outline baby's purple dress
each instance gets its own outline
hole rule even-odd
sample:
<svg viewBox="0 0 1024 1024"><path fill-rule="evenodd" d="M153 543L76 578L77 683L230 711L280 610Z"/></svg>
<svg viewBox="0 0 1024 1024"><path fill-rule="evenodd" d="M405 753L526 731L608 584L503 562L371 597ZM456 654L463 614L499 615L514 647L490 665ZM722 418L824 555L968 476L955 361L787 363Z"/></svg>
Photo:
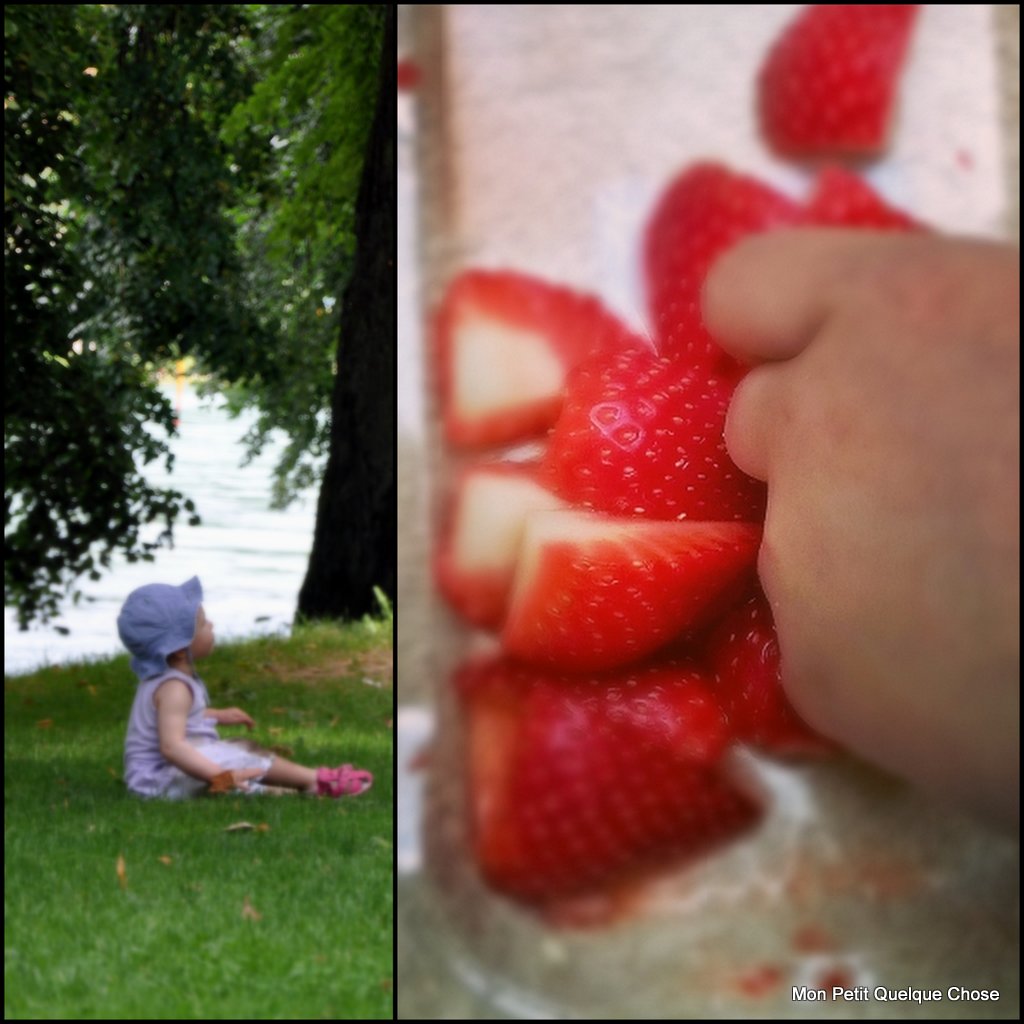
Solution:
<svg viewBox="0 0 1024 1024"><path fill-rule="evenodd" d="M203 715L210 702L205 685L198 677L171 669L166 660L174 651L189 650L195 633L196 616L202 599L202 587L197 577L180 586L149 584L130 593L118 618L118 633L132 655L131 665L139 680L130 716L125 745L125 781L130 791L148 797L184 798L204 791L207 784L172 765L160 752L157 710L153 698L158 688L170 679L177 679L189 686L193 699L186 725L186 739L205 756L225 770L256 768L266 773L274 760L273 755L248 749L245 741L221 741L214 720ZM261 792L261 787L253 780L246 792Z"/></svg>

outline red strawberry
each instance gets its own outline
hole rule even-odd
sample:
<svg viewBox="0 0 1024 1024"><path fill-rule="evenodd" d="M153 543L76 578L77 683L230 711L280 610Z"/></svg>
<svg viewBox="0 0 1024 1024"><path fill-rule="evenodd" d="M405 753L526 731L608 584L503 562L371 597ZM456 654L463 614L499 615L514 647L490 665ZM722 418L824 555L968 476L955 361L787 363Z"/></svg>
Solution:
<svg viewBox="0 0 1024 1024"><path fill-rule="evenodd" d="M403 58L397 62L397 85L398 91L413 91L420 85L422 78L422 71L419 64L411 58Z"/></svg>
<svg viewBox="0 0 1024 1024"><path fill-rule="evenodd" d="M528 518L502 639L505 652L524 661L569 672L605 670L633 663L676 639L684 631L704 624L727 607L752 570L760 539L760 527L746 523L664 522L565 510L533 513Z"/></svg>
<svg viewBox="0 0 1024 1024"><path fill-rule="evenodd" d="M771 148L786 156L837 155L879 156L887 142L898 75L904 60L919 5L853 5L812 5L804 10L773 45L759 74L758 92L762 130Z"/></svg>
<svg viewBox="0 0 1024 1024"><path fill-rule="evenodd" d="M570 369L590 354L629 345L648 348L647 342L634 335L594 298L516 272L475 270L464 273L452 282L436 316L436 339L446 439L455 446L482 447L518 441L543 433L553 424L561 408L566 375Z"/></svg>
<svg viewBox="0 0 1024 1024"><path fill-rule="evenodd" d="M503 621L527 514L538 509L559 509L566 504L538 483L538 465L521 463L494 463L475 466L466 471L458 482L450 514L435 561L435 576L440 590L453 606L471 623L486 628L497 628Z"/></svg>
<svg viewBox="0 0 1024 1024"><path fill-rule="evenodd" d="M781 686L780 653L770 605L758 587L725 617L709 638L707 649L708 661L716 676L715 693L737 739L770 752L782 754L821 753L829 748L829 744L802 721L790 704Z"/></svg>
<svg viewBox="0 0 1024 1024"><path fill-rule="evenodd" d="M722 760L728 738L724 720L698 669L688 665L652 667L612 675L581 678L539 674L502 658L483 658L466 663L455 677L468 728L469 786L474 851L484 877L495 888L530 905L599 891L629 878L697 856L748 828L758 818L758 804L727 777Z"/></svg>
<svg viewBox="0 0 1024 1024"><path fill-rule="evenodd" d="M648 304L658 350L667 355L684 355L688 365L708 366L708 373L734 375L739 371L735 361L719 349L704 326L701 310L701 289L712 263L728 248L748 235L797 222L800 210L791 200L751 177L736 174L717 164L697 163L680 174L663 193L645 229L644 259Z"/></svg>
<svg viewBox="0 0 1024 1024"><path fill-rule="evenodd" d="M878 229L913 230L924 227L908 214L886 203L863 178L841 167L831 166L821 171L805 210L805 220L809 225Z"/></svg>
<svg viewBox="0 0 1024 1024"><path fill-rule="evenodd" d="M684 369L679 361L638 350L626 350L588 360L571 375L565 404L542 461L542 479L563 499L588 509L658 519L761 522L765 506L765 486L742 473L728 456L722 435L732 384Z"/></svg>

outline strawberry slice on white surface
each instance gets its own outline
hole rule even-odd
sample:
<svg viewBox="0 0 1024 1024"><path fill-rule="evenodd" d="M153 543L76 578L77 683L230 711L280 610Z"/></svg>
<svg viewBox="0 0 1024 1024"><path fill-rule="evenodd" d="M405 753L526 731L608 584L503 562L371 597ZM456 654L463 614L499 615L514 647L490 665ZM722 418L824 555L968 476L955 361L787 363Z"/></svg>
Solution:
<svg viewBox="0 0 1024 1024"><path fill-rule="evenodd" d="M817 4L804 7L773 44L758 75L758 104L763 135L777 154L790 157L854 155L864 157L877 157L885 151L890 136L899 81L921 5L879 4Z"/></svg>
<svg viewBox="0 0 1024 1024"><path fill-rule="evenodd" d="M453 447L482 448L524 441L542 434L554 424L562 405L566 375L576 364L594 353L625 347L651 348L649 343L629 330L594 297L517 272L470 270L457 277L450 285L435 317L435 339L445 438Z"/></svg>
<svg viewBox="0 0 1024 1024"><path fill-rule="evenodd" d="M484 878L493 887L520 902L542 908L583 895L606 892L622 882L685 863L746 832L762 814L761 797L727 768L728 728L701 668L687 662L672 662L609 673L570 676L534 669L502 657L482 656L461 664L453 680L466 725L467 780L473 853Z"/></svg>
<svg viewBox="0 0 1024 1024"><path fill-rule="evenodd" d="M487 629L498 629L504 618L527 515L538 510L567 508L567 504L538 481L538 467L532 463L498 462L473 466L464 472L458 481L434 563L435 576L439 589L448 601L469 623Z"/></svg>
<svg viewBox="0 0 1024 1024"><path fill-rule="evenodd" d="M677 639L686 630L701 628L727 609L753 571L762 530L757 524L726 522L666 522L570 510L535 512L528 517L501 642L506 653L528 663L569 672L612 669L641 659Z"/></svg>

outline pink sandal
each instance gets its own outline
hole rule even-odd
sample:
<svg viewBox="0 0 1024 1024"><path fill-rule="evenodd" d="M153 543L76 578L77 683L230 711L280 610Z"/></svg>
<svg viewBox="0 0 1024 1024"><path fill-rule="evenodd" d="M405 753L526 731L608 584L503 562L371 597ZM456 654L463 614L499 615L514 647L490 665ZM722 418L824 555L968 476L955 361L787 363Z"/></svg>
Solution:
<svg viewBox="0 0 1024 1024"><path fill-rule="evenodd" d="M333 769L324 767L317 769L317 795L335 798L357 795L365 792L372 786L373 776L369 771L356 769L349 764Z"/></svg>

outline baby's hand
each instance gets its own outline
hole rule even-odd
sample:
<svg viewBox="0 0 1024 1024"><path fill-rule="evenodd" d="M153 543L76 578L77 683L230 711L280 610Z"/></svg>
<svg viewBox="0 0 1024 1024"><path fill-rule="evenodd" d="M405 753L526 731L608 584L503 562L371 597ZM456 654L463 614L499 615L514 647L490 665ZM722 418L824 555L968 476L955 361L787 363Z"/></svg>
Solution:
<svg viewBox="0 0 1024 1024"><path fill-rule="evenodd" d="M226 709L218 709L215 713L215 720L220 725L228 725L241 724L252 730L255 724L249 715L239 708L228 708Z"/></svg>
<svg viewBox="0 0 1024 1024"><path fill-rule="evenodd" d="M784 688L806 722L861 755L950 799L958 798L1015 822L1019 813L1019 472L1020 286L1019 251L1014 247L934 235L800 230L749 238L721 258L706 283L704 316L710 331L732 355L756 364L736 390L726 421L725 442L737 467L768 485L768 507L758 568L777 625Z"/></svg>

